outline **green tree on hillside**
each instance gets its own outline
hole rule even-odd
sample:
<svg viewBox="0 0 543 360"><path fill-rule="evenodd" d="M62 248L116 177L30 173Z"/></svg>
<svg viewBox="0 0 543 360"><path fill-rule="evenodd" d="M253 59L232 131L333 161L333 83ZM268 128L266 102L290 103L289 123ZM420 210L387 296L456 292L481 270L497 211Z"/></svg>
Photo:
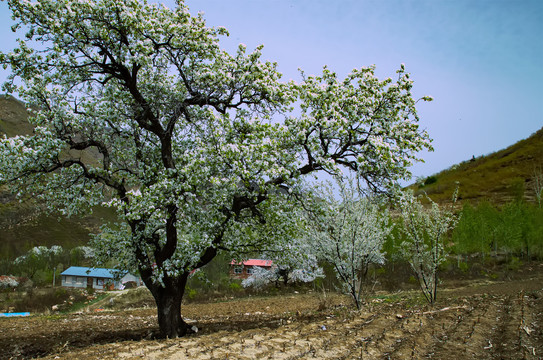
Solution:
<svg viewBox="0 0 543 360"><path fill-rule="evenodd" d="M498 226L500 221L498 209L486 201L481 203L476 207L468 203L464 205L461 213L462 215L452 235L452 239L454 246L454 251L458 254L472 254L477 253L487 257L491 251L496 252L498 247Z"/></svg>
<svg viewBox="0 0 543 360"><path fill-rule="evenodd" d="M17 93L40 111L33 112L34 135L0 139L0 183L11 183L17 191L46 199L51 209L58 209L67 215L86 211L97 204L116 208L121 223L105 226L95 243L102 258L115 257L124 267L137 269L157 302L159 328L165 337L183 336L189 329L181 316L181 302L190 272L209 263L220 251L238 255L267 248L267 244L287 242L296 230L288 200L288 196L304 176L321 170L335 175L341 168L354 173L372 189L383 191L397 180L409 176L408 166L417 159L416 152L432 147L426 131L420 131L409 76L401 66L396 79L377 80L373 67L356 69L342 80L326 67L320 76L305 76L301 83L282 83L275 63L261 61L261 46L249 54L242 44L233 56L219 47L219 37L228 34L224 28L207 28L201 14L193 18L181 0L174 9L135 0L113 1L42 0L37 2L13 0L7 1L17 23L15 29L27 29L26 37L13 52L0 54L0 63L11 68L12 76L3 89ZM290 112L295 104L300 108L294 117Z"/></svg>
<svg viewBox="0 0 543 360"><path fill-rule="evenodd" d="M461 212L461 217L452 234L453 248L456 254L470 254L481 255L484 259L489 256L504 256L508 258L515 256L526 258L541 258L543 254L543 247L541 240L543 233L543 210L536 205L518 199L500 207L494 206L488 202L483 202L475 206L466 203Z"/></svg>

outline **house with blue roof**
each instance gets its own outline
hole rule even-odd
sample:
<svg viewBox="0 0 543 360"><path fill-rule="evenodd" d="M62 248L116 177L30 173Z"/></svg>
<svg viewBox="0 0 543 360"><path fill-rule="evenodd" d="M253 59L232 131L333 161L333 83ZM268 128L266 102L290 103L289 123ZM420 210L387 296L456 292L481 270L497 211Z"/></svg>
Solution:
<svg viewBox="0 0 543 360"><path fill-rule="evenodd" d="M63 287L82 288L93 288L99 290L115 290L124 289L127 285L138 286L143 285L142 279L127 272L114 269L96 268L71 266L61 273Z"/></svg>

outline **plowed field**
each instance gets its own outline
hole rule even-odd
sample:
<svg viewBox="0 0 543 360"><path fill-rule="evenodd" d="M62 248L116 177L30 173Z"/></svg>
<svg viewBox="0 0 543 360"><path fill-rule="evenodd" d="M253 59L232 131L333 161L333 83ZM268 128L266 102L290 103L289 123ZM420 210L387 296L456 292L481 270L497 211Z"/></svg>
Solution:
<svg viewBox="0 0 543 360"><path fill-rule="evenodd" d="M362 312L354 311L348 298L340 295L294 294L278 297L245 299L219 303L186 305L182 308L185 318L199 328L198 333L185 338L160 340L151 338L157 329L154 309L142 309L108 312L86 312L79 314L0 319L0 358L95 359L365 359L543 359L543 271L537 271L524 278L503 282L488 282L474 281L441 288L439 302L433 307L424 304L416 292L386 294L368 301Z"/></svg>

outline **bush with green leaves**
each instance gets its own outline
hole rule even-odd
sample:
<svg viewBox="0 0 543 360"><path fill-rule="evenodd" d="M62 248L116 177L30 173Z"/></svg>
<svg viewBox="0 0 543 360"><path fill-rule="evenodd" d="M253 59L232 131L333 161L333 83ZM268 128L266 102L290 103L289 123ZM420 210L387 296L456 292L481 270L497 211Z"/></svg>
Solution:
<svg viewBox="0 0 543 360"><path fill-rule="evenodd" d="M524 201L516 200L499 207L484 201L476 206L465 204L461 212L461 218L452 234L453 250L456 254L476 254L484 257L491 256L518 256L526 258L543 259L543 253L543 210L538 206Z"/></svg>

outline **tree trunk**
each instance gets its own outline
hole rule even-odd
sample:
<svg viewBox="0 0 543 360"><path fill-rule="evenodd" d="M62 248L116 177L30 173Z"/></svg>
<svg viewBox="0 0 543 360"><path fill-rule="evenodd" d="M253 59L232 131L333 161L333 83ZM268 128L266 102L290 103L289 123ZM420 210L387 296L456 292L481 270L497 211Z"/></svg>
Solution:
<svg viewBox="0 0 543 360"><path fill-rule="evenodd" d="M181 302L184 294L186 282L188 278L188 274L184 274L175 278L164 279L164 287L157 285L153 285L150 289L154 297L157 307L157 311L160 333L162 337L172 338L181 337L192 331L181 316Z"/></svg>
<svg viewBox="0 0 543 360"><path fill-rule="evenodd" d="M351 288L351 296L352 296L356 306L357 310L359 310L361 309L361 305L360 298L359 298L356 290L356 286L354 284Z"/></svg>
<svg viewBox="0 0 543 360"><path fill-rule="evenodd" d="M280 274L283 280L283 286L286 287L287 287L289 279L289 269L283 269L285 270L280 270Z"/></svg>

